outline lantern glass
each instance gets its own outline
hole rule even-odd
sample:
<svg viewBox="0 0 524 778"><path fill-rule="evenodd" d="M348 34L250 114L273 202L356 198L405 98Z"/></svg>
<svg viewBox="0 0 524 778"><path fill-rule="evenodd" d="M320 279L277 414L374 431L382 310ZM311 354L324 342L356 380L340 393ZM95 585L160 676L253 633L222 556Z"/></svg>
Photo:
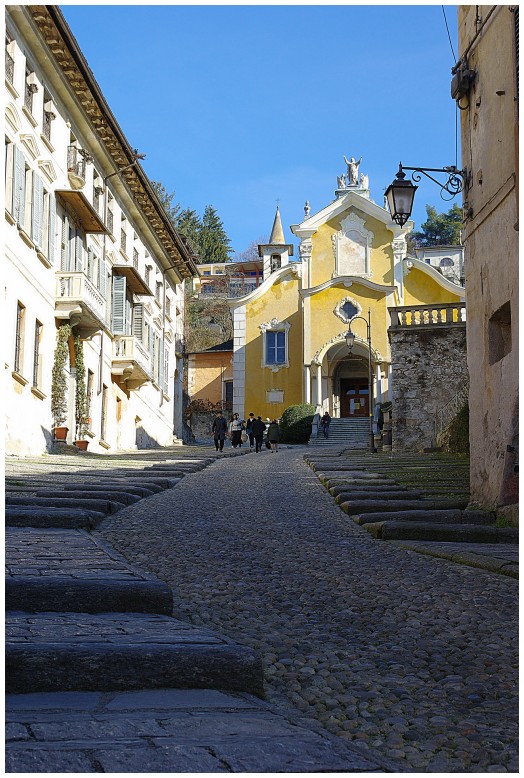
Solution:
<svg viewBox="0 0 524 778"><path fill-rule="evenodd" d="M346 333L345 337L346 343L349 350L351 351L354 345L355 340L355 336L353 332L350 330Z"/></svg>
<svg viewBox="0 0 524 778"><path fill-rule="evenodd" d="M414 197L417 187L413 185L411 181L406 181L402 180L398 178L387 188L386 195L392 219L401 226L408 220L412 212Z"/></svg>

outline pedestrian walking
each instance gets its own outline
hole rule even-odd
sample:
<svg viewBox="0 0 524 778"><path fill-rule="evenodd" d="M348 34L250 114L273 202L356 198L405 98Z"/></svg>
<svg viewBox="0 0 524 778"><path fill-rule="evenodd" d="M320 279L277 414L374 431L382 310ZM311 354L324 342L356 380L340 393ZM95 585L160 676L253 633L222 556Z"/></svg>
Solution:
<svg viewBox="0 0 524 778"><path fill-rule="evenodd" d="M246 423L246 432L249 440L250 448L251 450L254 445L254 438L253 425L256 421L254 414L250 412L248 419Z"/></svg>
<svg viewBox="0 0 524 778"><path fill-rule="evenodd" d="M323 430L324 437L326 440L329 436L329 427L331 420L331 418L328 412L326 411L324 415L322 417L320 421L322 430Z"/></svg>
<svg viewBox="0 0 524 778"><path fill-rule="evenodd" d="M259 453L262 449L263 445L263 438L266 426L259 415L253 423L252 427L255 443L255 453Z"/></svg>
<svg viewBox="0 0 524 778"><path fill-rule="evenodd" d="M217 451L223 451L225 436L227 432L227 424L226 420L223 416L221 411L218 411L216 416L213 422L212 428L213 436L215 447Z"/></svg>
<svg viewBox="0 0 524 778"><path fill-rule="evenodd" d="M239 413L234 413L230 425L230 430L233 449L237 447L237 446L241 447L242 443L242 430L244 429L244 425L243 421L239 419Z"/></svg>
<svg viewBox="0 0 524 778"><path fill-rule="evenodd" d="M278 451L278 444L280 436L279 426L275 418L270 423L268 430L267 436L271 447L272 452L275 453Z"/></svg>

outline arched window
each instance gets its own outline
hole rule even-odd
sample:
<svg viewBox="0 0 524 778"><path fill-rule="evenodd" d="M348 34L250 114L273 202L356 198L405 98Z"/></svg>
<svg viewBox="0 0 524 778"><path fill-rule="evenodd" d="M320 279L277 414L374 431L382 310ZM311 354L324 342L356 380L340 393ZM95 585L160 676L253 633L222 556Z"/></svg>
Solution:
<svg viewBox="0 0 524 778"><path fill-rule="evenodd" d="M454 265L453 259L449 257L445 257L441 259L440 263L440 267L444 268L445 267L453 267Z"/></svg>

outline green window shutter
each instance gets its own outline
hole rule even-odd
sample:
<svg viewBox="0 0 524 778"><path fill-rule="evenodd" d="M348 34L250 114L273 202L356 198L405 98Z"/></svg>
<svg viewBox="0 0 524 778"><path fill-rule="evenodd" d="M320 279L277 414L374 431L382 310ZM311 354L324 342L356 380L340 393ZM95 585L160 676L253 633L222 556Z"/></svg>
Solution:
<svg viewBox="0 0 524 778"><path fill-rule="evenodd" d="M25 157L19 148L15 146L14 165L14 184L13 215L19 226L23 226L25 217L25 192L26 182Z"/></svg>
<svg viewBox="0 0 524 778"><path fill-rule="evenodd" d="M87 275L90 282L94 284L94 271L95 257L94 252L92 247L89 247L87 252L88 256L87 265Z"/></svg>
<svg viewBox="0 0 524 778"><path fill-rule="evenodd" d="M76 232L74 241L75 245L75 272L82 272L84 268L83 255L83 239L80 233Z"/></svg>
<svg viewBox="0 0 524 778"><path fill-rule="evenodd" d="M115 334L125 334L126 290L126 278L123 276L113 276L112 297L112 332Z"/></svg>
<svg viewBox="0 0 524 778"><path fill-rule="evenodd" d="M44 194L43 181L40 176L33 172L32 177L32 199L33 197L31 236L34 243L39 249L43 249L43 229L44 207Z"/></svg>
<svg viewBox="0 0 524 778"><path fill-rule="evenodd" d="M107 268L106 261L102 259L99 259L98 268L98 288L103 298L107 300Z"/></svg>
<svg viewBox="0 0 524 778"><path fill-rule="evenodd" d="M132 334L141 341L143 338L144 308L143 304L136 304L133 308L133 330Z"/></svg>
<svg viewBox="0 0 524 778"><path fill-rule="evenodd" d="M62 221L61 240L61 271L66 272L70 270L69 263L69 221L67 213L64 213Z"/></svg>
<svg viewBox="0 0 524 778"><path fill-rule="evenodd" d="M166 395L168 394L169 370L169 348L164 345L164 351L163 374L163 379L162 383L163 387L163 390Z"/></svg>
<svg viewBox="0 0 524 778"><path fill-rule="evenodd" d="M55 219L56 213L54 196L50 194L48 199L49 205L48 237L48 258L50 263L54 265L55 255Z"/></svg>

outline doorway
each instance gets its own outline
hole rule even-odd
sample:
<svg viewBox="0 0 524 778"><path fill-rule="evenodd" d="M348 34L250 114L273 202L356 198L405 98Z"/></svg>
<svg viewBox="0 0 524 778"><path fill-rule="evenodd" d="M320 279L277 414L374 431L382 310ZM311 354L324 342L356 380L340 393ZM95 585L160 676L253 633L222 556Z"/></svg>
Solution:
<svg viewBox="0 0 524 778"><path fill-rule="evenodd" d="M367 417L369 414L369 385L366 378L340 378L340 418Z"/></svg>

